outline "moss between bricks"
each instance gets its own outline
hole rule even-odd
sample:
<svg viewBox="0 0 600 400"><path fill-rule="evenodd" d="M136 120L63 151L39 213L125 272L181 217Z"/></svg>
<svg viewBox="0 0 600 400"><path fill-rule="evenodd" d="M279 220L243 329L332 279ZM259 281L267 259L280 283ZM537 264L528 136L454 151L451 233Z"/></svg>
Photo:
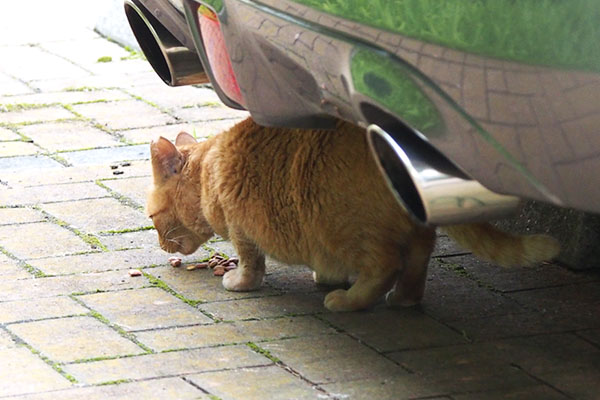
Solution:
<svg viewBox="0 0 600 400"><path fill-rule="evenodd" d="M192 307L197 308L198 305L203 303L202 301L189 299L182 295L178 293L168 286L165 282L158 278L150 274L143 272L143 274L149 281L153 287L159 288L171 294L184 302ZM207 316L213 320L216 321L213 315L202 312Z"/></svg>
<svg viewBox="0 0 600 400"><path fill-rule="evenodd" d="M154 353L154 351L137 340L134 334L128 332L119 326L110 322L106 317L94 310L90 310L89 316L97 319L101 322L107 325L118 332L122 336L127 339L133 342L146 352L147 354ZM88 308L84 303L74 297L70 297L72 298L82 305ZM123 358L128 356L119 356L114 358Z"/></svg>
<svg viewBox="0 0 600 400"><path fill-rule="evenodd" d="M12 260L16 262L18 266L24 269L29 273L33 275L37 278L42 278L47 276L45 273L29 264L19 259L2 247L0 245L0 253L5 255Z"/></svg>
<svg viewBox="0 0 600 400"><path fill-rule="evenodd" d="M23 345L31 351L31 352L39 357L47 364L72 383L78 383L78 381L71 375L67 373L56 363L52 361L47 357L42 354L41 353L41 352L35 349L31 346L27 344Z"/></svg>
<svg viewBox="0 0 600 400"><path fill-rule="evenodd" d="M252 342L247 342L246 345L251 349L257 353L258 353L264 356L270 360L275 363L279 363L282 361L281 360L274 356L267 350L262 348L256 344Z"/></svg>
<svg viewBox="0 0 600 400"><path fill-rule="evenodd" d="M101 180L96 180L95 183L97 185L109 192L110 195L117 200L122 204L136 209L144 212L144 207L138 204L130 198L123 195L113 190L109 187L104 184ZM135 231L140 230L146 230L154 228L152 227L144 227L140 229L135 229ZM106 232L107 233L125 233L120 231L118 232L114 231Z"/></svg>

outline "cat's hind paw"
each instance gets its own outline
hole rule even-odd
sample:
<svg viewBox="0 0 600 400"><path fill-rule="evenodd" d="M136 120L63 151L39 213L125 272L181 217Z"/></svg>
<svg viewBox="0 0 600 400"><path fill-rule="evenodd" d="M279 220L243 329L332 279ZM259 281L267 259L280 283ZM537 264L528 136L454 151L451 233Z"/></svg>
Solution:
<svg viewBox="0 0 600 400"><path fill-rule="evenodd" d="M258 290L262 284L263 274L254 274L245 272L243 268L239 268L228 271L223 277L222 283L225 288L230 291L251 291Z"/></svg>
<svg viewBox="0 0 600 400"><path fill-rule="evenodd" d="M331 292L326 295L324 300L324 304L327 309L331 311L353 311L358 309L350 300L348 296L348 291L343 289L338 289Z"/></svg>
<svg viewBox="0 0 600 400"><path fill-rule="evenodd" d="M400 308L411 307L416 305L420 303L422 296L414 297L410 297L404 296L396 290L392 290L386 294L385 300L387 305L393 308Z"/></svg>

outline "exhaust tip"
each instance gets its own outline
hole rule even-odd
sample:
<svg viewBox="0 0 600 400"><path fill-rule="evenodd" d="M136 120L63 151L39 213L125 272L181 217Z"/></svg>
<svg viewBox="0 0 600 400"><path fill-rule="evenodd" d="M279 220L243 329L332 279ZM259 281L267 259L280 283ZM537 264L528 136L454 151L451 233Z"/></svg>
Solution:
<svg viewBox="0 0 600 400"><path fill-rule="evenodd" d="M418 222L428 225L446 225L489 220L508 216L516 210L521 201L516 197L494 193L466 175L454 164L424 139L419 138L416 132L403 131L394 135L375 125L370 125L367 130L368 141L377 162L393 194L400 203Z"/></svg>
<svg viewBox="0 0 600 400"><path fill-rule="evenodd" d="M404 151L391 137L387 132L375 125L371 125L368 129L368 141L385 178L395 197L406 210L421 223L426 223L427 217L425 206L422 200L417 187L411 175L410 167L411 167L410 161Z"/></svg>
<svg viewBox="0 0 600 400"><path fill-rule="evenodd" d="M210 82L197 54L181 44L154 16L135 0L125 0L124 7L126 16L136 39L142 51L156 73L165 83L171 86L178 86Z"/></svg>

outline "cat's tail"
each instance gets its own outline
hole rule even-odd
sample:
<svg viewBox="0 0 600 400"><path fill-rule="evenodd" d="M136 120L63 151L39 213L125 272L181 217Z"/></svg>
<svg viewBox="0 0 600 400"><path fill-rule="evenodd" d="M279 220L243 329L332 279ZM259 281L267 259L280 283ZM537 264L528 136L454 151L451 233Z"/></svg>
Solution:
<svg viewBox="0 0 600 400"><path fill-rule="evenodd" d="M546 261L552 260L560 251L560 246L557 240L547 235L540 234L528 235L516 235L504 232L487 223L455 225L447 226L440 228L444 231L462 247L471 251L478 257L503 267L530 266Z"/></svg>

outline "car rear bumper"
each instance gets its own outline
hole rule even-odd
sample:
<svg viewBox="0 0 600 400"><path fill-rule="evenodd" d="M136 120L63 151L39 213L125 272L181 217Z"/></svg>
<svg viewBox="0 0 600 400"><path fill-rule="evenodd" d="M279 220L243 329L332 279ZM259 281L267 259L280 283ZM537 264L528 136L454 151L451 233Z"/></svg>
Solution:
<svg viewBox="0 0 600 400"><path fill-rule="evenodd" d="M233 69L247 109L260 124L299 127L328 127L332 117L340 117L362 125L376 124L381 126L398 125L411 128L402 132L415 135L436 148L467 174L494 192L509 194L587 211L600 212L600 131L600 75L596 72L528 64L483 56L448 48L332 16L290 1L212 0L207 3L215 4ZM173 1L178 9L185 5L188 23L193 25L196 2L191 0ZM203 46L197 31L194 36L197 47ZM212 67L203 59L205 70Z"/></svg>

